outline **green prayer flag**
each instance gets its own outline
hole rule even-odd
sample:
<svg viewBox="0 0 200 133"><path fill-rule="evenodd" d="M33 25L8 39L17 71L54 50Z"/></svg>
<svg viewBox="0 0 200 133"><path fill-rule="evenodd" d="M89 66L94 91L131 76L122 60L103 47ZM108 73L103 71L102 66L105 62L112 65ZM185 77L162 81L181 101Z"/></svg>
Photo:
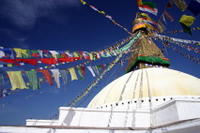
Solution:
<svg viewBox="0 0 200 133"><path fill-rule="evenodd" d="M148 6L152 8L156 8L156 4L153 2L142 1L142 4Z"/></svg>
<svg viewBox="0 0 200 133"><path fill-rule="evenodd" d="M30 87L35 90L35 89L39 89L40 87L36 72L37 71L27 71L25 72L28 78Z"/></svg>
<svg viewBox="0 0 200 133"><path fill-rule="evenodd" d="M79 74L82 80L84 77L84 76L81 71L82 71L80 66L78 66L77 69Z"/></svg>

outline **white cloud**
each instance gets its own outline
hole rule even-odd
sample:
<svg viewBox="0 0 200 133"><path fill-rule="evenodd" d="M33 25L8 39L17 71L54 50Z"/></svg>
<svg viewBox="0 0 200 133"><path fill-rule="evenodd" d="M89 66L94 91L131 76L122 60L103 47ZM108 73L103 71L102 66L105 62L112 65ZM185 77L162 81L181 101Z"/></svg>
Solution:
<svg viewBox="0 0 200 133"><path fill-rule="evenodd" d="M5 19L5 21L8 21L18 27L24 29L29 29L33 27L36 22L38 18L45 17L51 17L52 14L54 14L58 13L60 8L66 8L75 7L79 6L79 0L1 0L0 5L0 14L1 18ZM54 19L56 17L54 15L53 17ZM56 19L60 19L58 18L56 18Z"/></svg>

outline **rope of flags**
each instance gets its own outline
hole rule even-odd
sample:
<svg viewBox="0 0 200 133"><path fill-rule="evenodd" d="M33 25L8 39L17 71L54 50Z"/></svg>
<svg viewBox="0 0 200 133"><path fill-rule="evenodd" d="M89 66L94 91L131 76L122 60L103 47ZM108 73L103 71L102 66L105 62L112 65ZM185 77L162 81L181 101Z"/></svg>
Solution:
<svg viewBox="0 0 200 133"><path fill-rule="evenodd" d="M168 41L174 43L174 42L183 43L190 44L198 46L200 46L200 41L191 40L187 40L178 38L171 37L159 34L154 34L154 38L155 37L159 39L164 41Z"/></svg>
<svg viewBox="0 0 200 133"><path fill-rule="evenodd" d="M169 0L166 5L163 12L160 17L157 23L154 25L152 26L156 29L154 30L157 31L161 33L165 31L166 29L165 25L167 24L167 21L173 22L174 20L173 16L167 11L167 9L172 8L174 5L179 8L182 12L186 10L186 9L190 11L190 12L194 14L194 16L184 14L180 17L179 22L183 29L183 33L184 32L191 34L192 34L191 29L192 31L191 27L196 19L197 18L193 17L199 15L200 13L200 8L199 10L200 5L200 1L198 0L191 0L188 5L186 1L185 3L185 0ZM156 8L156 3L149 0L136 0L139 10L144 11L142 12L147 12L152 14L157 15L158 11L157 6ZM149 24L152 25L152 24L153 23Z"/></svg>
<svg viewBox="0 0 200 133"><path fill-rule="evenodd" d="M187 53L183 52L177 48L171 45L168 45L170 46L166 46L170 48L177 53L186 58L195 63L200 64L200 58L194 56Z"/></svg>
<svg viewBox="0 0 200 133"><path fill-rule="evenodd" d="M192 47L188 45L186 45L182 43L178 42L174 42L174 44L176 44L181 47L185 49L190 52L191 51L196 52L194 53L200 54L200 48L194 47Z"/></svg>
<svg viewBox="0 0 200 133"><path fill-rule="evenodd" d="M103 78L107 72L108 72L120 61L123 56L123 54L124 54L128 53L126 52L127 51L123 52L118 56L116 58L107 68L108 69L106 69L98 76L96 80L85 89L84 92L83 92L69 103L67 106L73 106L78 102L89 93L92 89L94 87L99 83L102 78L103 80ZM130 43L130 47L128 49L132 52L134 52L134 49L136 50L138 49L135 49L136 47L135 42L137 42L138 38L139 38L141 37L141 33L139 32L136 37L136 39L135 39Z"/></svg>
<svg viewBox="0 0 200 133"><path fill-rule="evenodd" d="M34 69L26 71L5 71L0 73L2 73L0 79L1 85L3 85L5 77L9 77L6 79L9 79L11 85L11 89L9 90L13 91L17 89L27 89L31 88L31 89L35 90L40 88L40 83L45 82L52 86L54 83L55 81L57 88L60 88L61 84L60 83L60 77L64 83L65 84L67 83L69 75L70 75L72 81L74 80L83 79L85 76L86 67L89 70L93 77L95 77L101 73L101 71L105 69L107 65L103 64L105 65L86 66L87 62L80 65L75 65L77 66L63 69ZM132 49L130 49L135 43L141 35L141 33L138 33L132 38L131 39L127 44L120 48L116 50L115 51L115 52L120 53L127 53ZM5 90L8 90L6 89L0 89L0 96L3 97L7 95L6 92L10 92ZM39 78L37 77L41 75L41 77Z"/></svg>
<svg viewBox="0 0 200 133"><path fill-rule="evenodd" d="M48 63L48 66L43 66L39 67L43 69L51 68L54 68L59 65L69 63L66 61L67 62L58 63L57 60L55 60L49 51L51 50L39 50L22 49L18 48L19 49L22 51L24 51L25 55L29 56L29 59L27 60L28 59L23 60L23 59L18 60L14 60L13 58L16 58L16 54L12 48L5 48L1 47L0 50L0 61L2 57L3 58L6 58L2 60L8 63L7 64L0 64L0 68L10 68L16 66L15 64L17 64L17 66L24 66L25 64L24 62L20 62L20 61L24 61L27 63L28 63L27 61L31 62L29 63L41 64L41 61L35 59L36 57L40 58L45 56L46 57L50 57L53 59L45 59ZM71 59L79 59L84 56L81 56L81 52L83 54L85 53L83 51L77 52L63 51L59 51L53 50L51 51L55 51L57 53L56 56L59 57L66 57L68 58L70 56L80 56L80 57L75 57L77 58L72 57ZM123 45L131 39L131 36L128 37L119 41L114 45L108 48L104 49L100 51L98 51L102 53L102 51L108 55L112 55L110 51L117 49ZM89 54L91 53L95 53L95 51L88 53L90 52L85 51L86 54L87 52L90 56L89 60L90 59L94 59L94 57L93 56L97 55L95 54ZM50 62L49 63L48 60L53 60L54 63ZM33 63L30 59L33 58ZM9 63L10 62L16 63L14 64ZM9 60L9 59L10 58L13 60ZM32 52L33 54L33 55L31 54ZM40 54L40 55L38 54L39 52ZM8 60L4 60L7 59L8 59ZM55 63L56 61L56 65ZM44 51L46 52L43 52ZM51 63L53 64L50 64Z"/></svg>
<svg viewBox="0 0 200 133"><path fill-rule="evenodd" d="M118 43L114 46L100 51L95 51L89 52L85 51L75 52L64 51L46 50L32 50L26 49L14 48L13 49L9 48L9 51L6 47L6 49L2 48L0 50L1 55L0 62L11 64L10 66L14 65L19 66L26 64L33 65L37 65L43 63L43 64L54 65L63 64L76 61L79 60L96 60L101 58L105 58L118 55L122 52L126 50L130 47L130 44L132 41L138 37L134 35L132 36L127 38ZM8 65L1 65L1 67L5 66L6 67ZM131 42L125 45L124 44L128 42L129 41ZM8 51L13 54L7 54ZM45 56L47 58L41 58ZM34 52L34 57L33 55Z"/></svg>
<svg viewBox="0 0 200 133"><path fill-rule="evenodd" d="M113 17L107 14L106 13L105 11L97 9L96 7L90 4L83 0L80 0L81 4L86 5L98 13L102 15L109 20L115 25L122 29L129 34L132 35L131 31L130 33L129 30L120 24L112 18Z"/></svg>
<svg viewBox="0 0 200 133"><path fill-rule="evenodd" d="M160 40L165 48L170 48L175 52L184 57L195 63L200 64L200 58L194 56L182 51L173 45L171 45L168 41L158 39ZM159 38L152 38L155 40L159 40L157 39Z"/></svg>
<svg viewBox="0 0 200 133"><path fill-rule="evenodd" d="M96 86L99 82L102 78L103 80L103 78L107 72L111 70L117 63L118 62L119 62L122 57L122 54L121 54L118 56L117 57L107 68L108 69L105 69L93 83L89 85L90 86L86 88L84 92L83 92L78 96L71 102L67 105L69 106L73 106L78 102L90 92L92 88Z"/></svg>
<svg viewBox="0 0 200 133"><path fill-rule="evenodd" d="M50 85L52 86L54 83L55 81L57 88L60 88L61 84L60 83L61 80L64 84L67 84L70 80L71 78L71 81L76 80L82 79L85 77L86 73L86 67L93 77L95 77L100 74L100 72L104 70L107 66L109 64L93 65L94 66L89 65L85 65L81 64L73 67L62 69L35 69L24 71L8 71L0 72L0 83L1 87L0 92L0 98L7 96L9 92L21 89L31 89L35 90L40 89L40 84L44 82L46 82ZM9 78L10 84L11 85L7 85L5 80L8 80ZM9 86L11 86L11 89L6 89L5 87L6 85Z"/></svg>
<svg viewBox="0 0 200 133"><path fill-rule="evenodd" d="M167 3L166 7L165 7L163 12L159 20L158 21L159 32L161 33L165 31L165 26L167 23L167 21L173 22L174 20L173 16L167 11L167 9L172 8L174 5L182 11L189 10L194 16L189 15L187 15L185 14L180 17L179 22L183 29L183 33L184 32L191 34L191 26L194 22L196 18L194 17L200 14L200 8L199 10L200 5L200 1L198 0L190 0L189 4L184 0L169 0Z"/></svg>
<svg viewBox="0 0 200 133"><path fill-rule="evenodd" d="M171 31L165 31L165 33L171 34L182 33L185 31L181 30L173 30ZM191 28L191 32L192 31L200 30L200 27L195 27Z"/></svg>
<svg viewBox="0 0 200 133"><path fill-rule="evenodd" d="M171 39L167 38L163 39L158 38L154 38L154 39L158 39L166 43L169 43L170 42L177 45L178 46L183 48L189 51L192 51L198 54L200 54L200 48L198 47L193 47L189 45L187 45L182 42L175 41Z"/></svg>

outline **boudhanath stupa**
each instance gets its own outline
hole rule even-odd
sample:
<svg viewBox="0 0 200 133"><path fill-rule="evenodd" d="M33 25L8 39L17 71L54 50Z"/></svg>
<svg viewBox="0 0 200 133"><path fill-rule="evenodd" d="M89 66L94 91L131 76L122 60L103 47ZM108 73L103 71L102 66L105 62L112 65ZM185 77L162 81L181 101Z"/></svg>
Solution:
<svg viewBox="0 0 200 133"><path fill-rule="evenodd" d="M59 107L59 118L54 120L49 120L27 119L26 122L26 126L0 126L0 132L7 133L84 133L200 133L200 79L188 74L168 68L170 64L168 59L163 54L153 41L147 37L151 34L149 31L149 26L145 24L141 24L140 16L138 14L133 23L134 25L132 31L133 34L141 33L141 36L137 42L137 52L134 52L130 58L126 74L116 79L103 88L90 102L87 107L83 108L73 107Z"/></svg>

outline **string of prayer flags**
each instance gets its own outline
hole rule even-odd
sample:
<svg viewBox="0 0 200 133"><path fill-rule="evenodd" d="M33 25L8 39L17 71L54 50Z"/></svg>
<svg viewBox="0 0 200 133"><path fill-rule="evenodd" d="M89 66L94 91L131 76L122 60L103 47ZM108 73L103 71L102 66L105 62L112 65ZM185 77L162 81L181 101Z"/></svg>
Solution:
<svg viewBox="0 0 200 133"><path fill-rule="evenodd" d="M24 63L32 65L37 65L38 63L42 63L50 65L55 64L63 63L68 62L73 62L77 60L80 60L80 57L70 57L66 58L56 58L58 59L54 58L49 58L33 59L0 59L1 63L2 62L13 64L19 66L20 66L20 63Z"/></svg>
<svg viewBox="0 0 200 133"><path fill-rule="evenodd" d="M166 47L170 48L176 52L176 53L180 54L180 55L185 57L195 63L200 64L200 58L194 56L184 52L180 50L176 47L174 45L170 45L167 41L163 40L160 41L164 41L161 43ZM152 38L156 40L159 38Z"/></svg>
<svg viewBox="0 0 200 133"><path fill-rule="evenodd" d="M172 34L184 32L183 30L173 30L171 31L167 31L164 33L168 33ZM191 28L191 32L192 31L200 30L200 27L195 27Z"/></svg>
<svg viewBox="0 0 200 133"><path fill-rule="evenodd" d="M141 33L140 32L132 38L127 44L120 48L114 51L117 53L123 53L123 52L128 50L132 47L130 46L133 46L137 40L141 37Z"/></svg>
<svg viewBox="0 0 200 133"><path fill-rule="evenodd" d="M185 11L187 8L187 4L186 4L185 0L173 0L174 4L182 11Z"/></svg>
<svg viewBox="0 0 200 133"><path fill-rule="evenodd" d="M186 15L182 15L179 21L179 22L181 25L184 31L185 32L189 32L187 33L191 34L191 31L190 26L194 23L195 19L195 17Z"/></svg>
<svg viewBox="0 0 200 133"><path fill-rule="evenodd" d="M184 44L184 43L172 41L170 39L168 40L161 40L168 43L170 42L177 45L178 46L185 49L190 52L191 52L191 51L196 53L199 54L200 54L200 49L197 47L193 47L189 45Z"/></svg>
<svg viewBox="0 0 200 133"><path fill-rule="evenodd" d="M104 70L92 84L90 84L88 88L86 88L84 92L83 92L69 103L68 106L73 106L78 102L89 93L89 90L90 92L92 88L96 86L106 73L112 69L117 63L118 62L119 62L122 57L122 54L121 54L118 56L117 57L107 68L107 69Z"/></svg>
<svg viewBox="0 0 200 133"><path fill-rule="evenodd" d="M170 13L165 10L163 14L164 19L165 18L171 22L175 21L174 20L174 18L169 14Z"/></svg>
<svg viewBox="0 0 200 133"><path fill-rule="evenodd" d="M176 42L180 43L191 44L198 46L200 46L200 41L190 40L188 40L177 38L167 36L158 34L155 34L154 37L163 41L167 41L172 43L176 43Z"/></svg>
<svg viewBox="0 0 200 133"><path fill-rule="evenodd" d="M138 5L139 9L139 10L151 13L155 15L157 15L158 11L157 7L156 9L156 4L154 2L139 0L137 0Z"/></svg>
<svg viewBox="0 0 200 133"><path fill-rule="evenodd" d="M191 47L193 46L186 45L182 43L174 43L181 47L189 51L192 51L196 53L200 54L200 49L197 47Z"/></svg>
<svg viewBox="0 0 200 133"><path fill-rule="evenodd" d="M194 56L187 53L183 52L177 48L171 45L168 45L168 47L175 51L177 53L186 58L195 63L200 64L200 58Z"/></svg>
<svg viewBox="0 0 200 133"><path fill-rule="evenodd" d="M55 64L60 63L70 62L83 59L91 60L95 60L101 58L100 52L96 51L98 52L93 51L93 52L82 51L78 52L74 52L70 53L71 52L65 52L65 54L61 51L59 52L54 50L50 50L49 53L51 53L52 56L49 56L54 58L41 58L37 52L34 53L34 56L30 55L30 56L32 56L27 59L14 59L10 57L12 56L6 56L6 52L8 52L7 48L3 48L5 49L0 49L0 58L4 58L5 56L5 59L1 60L0 61L4 61L8 63L11 62L14 64L18 64L21 62L33 65L37 65L37 63L51 64ZM110 49L112 48L108 48L101 51L102 52L111 52L116 49L117 49L118 46L122 45L131 39L130 38L130 37L124 40L119 43L117 43L115 47L114 45L111 51ZM21 57L25 57L20 54L20 56L16 56L16 58L18 57L23 58ZM21 49L19 50L25 51L29 50L27 49ZM9 52L15 51L10 49L9 48ZM45 51L45 52L41 52L43 53L47 52L48 50ZM111 56L115 56L117 55L113 55ZM112 55L108 56L109 57ZM19 49L18 47L17 49ZM35 51L37 51L36 49ZM36 57L37 55L37 59ZM9 59L10 58L12 59Z"/></svg>
<svg viewBox="0 0 200 133"><path fill-rule="evenodd" d="M121 41L116 43L115 45L108 48L104 49L100 51L94 51L90 52L84 51L73 52L65 51L45 50L34 50L15 48L16 49L21 49L18 51L24 51L20 53L18 57L22 58L23 58L23 59L17 59L16 54L13 48L5 48L1 47L0 50L0 62L9 63L7 64L0 64L0 67L11 67L15 65L18 66L22 66L26 64L33 65L37 65L42 63L44 64L50 65L43 67L45 68L49 68L49 66L55 66L55 65L64 64L69 62L73 62L77 60L83 60L81 59L90 60L95 60L101 58L101 57L106 58L113 56L117 56L118 55L122 52L124 52L125 51L116 52L119 48L120 47L129 41L134 37L132 35ZM23 53L29 53L29 54L31 57L27 59L24 59L23 57L25 57Z"/></svg>
<svg viewBox="0 0 200 133"><path fill-rule="evenodd" d="M70 77L71 75L71 81L75 80L82 79L85 77L86 73L86 63L80 65L80 64L70 68L64 69L38 69L34 70L34 69L26 71L6 71L6 73L1 72L0 77L0 88L1 86L0 93L0 98L2 98L6 96L11 92L17 89L31 89L36 90L40 88L40 84L44 82L46 82L50 85L52 85L55 83L56 83L56 87L59 88L61 87L61 83L60 80L62 80L64 84L67 84L68 80L68 73ZM106 64L102 64L102 65L89 66L89 68L92 68L88 71L94 71L92 72L96 75L94 76L100 75L102 71L106 69ZM3 89L4 87L4 81L6 74L9 78L7 79L11 82L8 83L11 83L11 89ZM76 72L78 72L79 76L78 76ZM41 75L42 73L42 77L38 77Z"/></svg>
<svg viewBox="0 0 200 133"><path fill-rule="evenodd" d="M105 11L97 9L95 6L91 5L85 1L84 0L80 0L80 3L84 5L86 5L95 11L102 15L109 20L115 25L119 27L129 34L132 35L131 31L130 33L129 30L120 24L112 18L113 17L107 14L106 13Z"/></svg>
<svg viewBox="0 0 200 133"><path fill-rule="evenodd" d="M196 17L199 13L200 15L200 1L198 0L191 0L189 4L187 9L190 10Z"/></svg>

